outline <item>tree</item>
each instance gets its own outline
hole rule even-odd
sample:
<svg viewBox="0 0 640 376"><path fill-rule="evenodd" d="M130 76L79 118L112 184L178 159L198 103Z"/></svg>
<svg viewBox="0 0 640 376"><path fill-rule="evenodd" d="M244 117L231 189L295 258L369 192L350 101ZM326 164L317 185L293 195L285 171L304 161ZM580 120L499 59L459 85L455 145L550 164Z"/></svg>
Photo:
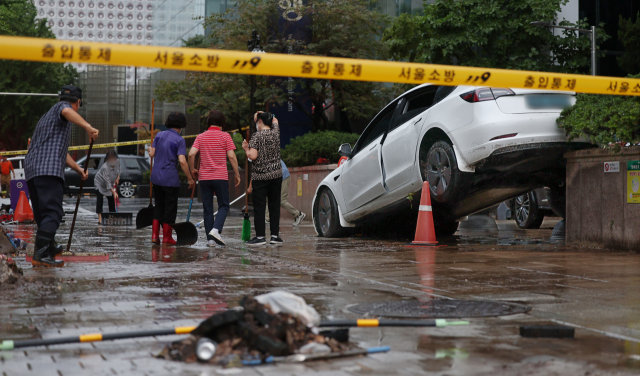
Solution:
<svg viewBox="0 0 640 376"><path fill-rule="evenodd" d="M308 38L304 41L289 37L293 22L280 22L282 11L276 3L266 0L249 0L240 2L224 14L213 14L205 21L205 28L209 30L208 43L210 47L218 49L245 50L253 29L262 37L262 46L267 53L287 53L324 56L375 59L385 59L388 55L386 46L380 39L388 18L371 7L370 0L310 0L294 9L300 15ZM342 116L336 116L336 122L330 122L325 111L333 105L336 114L344 112L352 119L364 119L372 117L395 93L393 87L376 83L295 78L289 82L271 77L257 77L258 85L256 96L260 109L266 104L282 104L289 99L312 120L314 131L334 129L352 131L347 124L341 124ZM248 76L207 73L192 73L185 80L177 83L163 83L156 93L165 100L178 100L192 102L195 108L206 110L214 108L222 111L238 125L248 122L249 98L249 80ZM302 92L289 98L288 86L300 87ZM304 107L305 100L310 100L315 109L312 113Z"/></svg>
<svg viewBox="0 0 640 376"><path fill-rule="evenodd" d="M579 36L574 32L564 30L562 37L554 35L550 28L542 28L530 25L531 21L546 21L555 20L562 4L566 4L567 0L438 0L433 4L425 4L424 15L399 17L384 35L384 39L388 44L395 59L400 60L439 64L562 72L579 73L588 73L590 68L590 39L586 36ZM582 20L575 24L562 20L558 25L587 28L587 20ZM599 44L607 38L601 27L597 32Z"/></svg>
<svg viewBox="0 0 640 376"><path fill-rule="evenodd" d="M636 16L636 22L634 23L631 18L625 19L620 16L619 23L618 37L625 49L625 54L617 59L619 66L629 74L639 74L640 72L640 11Z"/></svg>
<svg viewBox="0 0 640 376"><path fill-rule="evenodd" d="M567 130L567 136L571 139L587 136L593 141L600 145L607 145L613 142L617 145L629 143L633 145L640 143L640 97L632 96L599 95L589 94L578 94L576 104L570 108L564 110L558 120L558 124ZM639 74L629 78L640 78Z"/></svg>
<svg viewBox="0 0 640 376"><path fill-rule="evenodd" d="M16 61L0 60L0 91L7 92L42 93L57 93L63 85L73 83L77 76L77 72L73 67L60 64ZM31 136L39 119L58 99L54 97L24 96L0 96L0 120L1 148L12 150L26 148L28 138ZM47 19L36 20L37 10L32 1L26 0L9 0L0 3L0 35L20 36L44 38L55 38L47 24Z"/></svg>

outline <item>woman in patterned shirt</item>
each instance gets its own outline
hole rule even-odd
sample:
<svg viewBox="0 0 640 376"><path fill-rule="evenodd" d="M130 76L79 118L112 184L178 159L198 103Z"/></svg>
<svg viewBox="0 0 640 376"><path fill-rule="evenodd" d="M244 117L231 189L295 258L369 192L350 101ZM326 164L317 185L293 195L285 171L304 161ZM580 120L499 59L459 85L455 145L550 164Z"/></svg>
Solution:
<svg viewBox="0 0 640 376"><path fill-rule="evenodd" d="M268 203L270 218L270 228L271 236L269 244L282 244L283 240L279 236L280 202L281 196L282 174L280 144L280 133L277 119L271 113L259 112L253 116L259 132L255 133L248 144L245 139L242 145L248 158L253 161L252 176L255 230L256 236L246 243L250 246L266 245L265 234L265 210Z"/></svg>

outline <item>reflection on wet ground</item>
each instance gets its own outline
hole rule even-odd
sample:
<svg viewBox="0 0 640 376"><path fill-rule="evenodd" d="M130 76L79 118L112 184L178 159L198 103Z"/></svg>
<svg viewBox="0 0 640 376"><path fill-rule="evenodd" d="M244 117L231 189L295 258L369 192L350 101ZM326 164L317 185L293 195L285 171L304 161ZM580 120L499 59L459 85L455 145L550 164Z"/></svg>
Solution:
<svg viewBox="0 0 640 376"><path fill-rule="evenodd" d="M3 288L0 298L0 339L21 339L192 325L215 312L235 306L243 295L283 289L302 296L326 318L357 318L348 308L354 304L409 299L451 299L496 300L530 305L532 309L528 314L472 319L470 327L424 328L352 328L351 339L362 346L390 345L393 351L361 358L293 365L278 365L243 369L240 373L249 375L330 374L334 375L359 374L524 375L566 375L637 374L640 369L640 254L569 246L549 241L554 221L545 222L541 230L520 230L508 221L498 223L498 232L463 231L445 243L449 245L434 249L402 248L402 240L380 240L367 233L340 239L318 238L309 221L294 229L284 217L281 233L286 242L283 247L246 248L240 240L241 216L231 216L223 233L228 245L224 248L206 248L202 231L199 243L191 247L151 246L150 229L136 230L132 227L100 227L93 212L95 200L83 199L73 246L77 250L110 252L108 263L69 263L63 269L35 270L18 258L28 281L16 287ZM0 369L3 375L156 374L214 375L224 371L213 367L156 360L150 356L178 336L35 348L0 354ZM519 324L565 323L576 327L576 339L522 339L518 334ZM123 200L121 211L136 211L148 204L146 200ZM180 200L179 221L185 217L188 200ZM202 218L201 205L194 205L193 222ZM69 217L59 232L59 240L69 233ZM25 237L33 232L29 226L19 226ZM68 208L76 201L69 199Z"/></svg>

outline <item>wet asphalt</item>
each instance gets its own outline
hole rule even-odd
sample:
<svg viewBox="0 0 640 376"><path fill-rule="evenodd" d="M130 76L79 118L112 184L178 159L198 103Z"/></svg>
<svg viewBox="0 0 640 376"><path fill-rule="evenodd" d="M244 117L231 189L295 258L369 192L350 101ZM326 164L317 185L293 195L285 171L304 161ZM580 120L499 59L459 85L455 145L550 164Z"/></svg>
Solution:
<svg viewBox="0 0 640 376"><path fill-rule="evenodd" d="M460 231L442 247L428 249L402 248L406 241L386 234L356 234L340 239L318 238L309 220L294 229L288 216L281 220L281 234L286 243L280 247L247 248L240 239L242 217L235 208L223 232L226 248L206 248L203 230L196 245L189 247L155 246L150 241L151 228L136 230L134 226L98 226L94 199L83 199L72 246L75 251L109 252L110 261L97 263L75 262L58 269L32 269L21 256L16 258L26 280L16 286L0 286L0 339L52 338L98 332L105 333L195 325L213 313L238 305L241 296L283 289L299 295L316 308L324 319L359 318L348 309L356 304L403 300L455 299L499 301L529 305L530 312L498 317L471 318L468 327L424 328L351 328L351 341L363 347L389 345L390 353L338 360L227 369L206 365L171 362L152 358L166 344L183 336L146 338L22 349L0 353L1 375L207 375L230 374L255 375L589 375L631 375L640 373L640 254L566 245L549 240L555 220L546 220L540 230L519 230L512 221L498 221L498 231ZM567 324L576 328L575 339L521 338L518 327L527 324ZM136 211L149 203L145 199L122 200L121 211ZM25 238L33 235L33 226L13 226L14 233ZM57 237L62 244L69 231L71 215L67 215ZM189 199L181 199L178 221L184 220ZM192 223L202 219L201 204L194 203ZM65 199L65 207L71 210L76 199Z"/></svg>

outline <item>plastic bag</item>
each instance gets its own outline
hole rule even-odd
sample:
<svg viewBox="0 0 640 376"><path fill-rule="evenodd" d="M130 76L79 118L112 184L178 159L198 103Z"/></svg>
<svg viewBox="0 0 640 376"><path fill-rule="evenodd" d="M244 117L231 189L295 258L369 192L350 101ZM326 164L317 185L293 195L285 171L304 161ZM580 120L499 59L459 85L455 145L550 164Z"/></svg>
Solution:
<svg viewBox="0 0 640 376"><path fill-rule="evenodd" d="M269 305L272 312L275 314L282 312L290 314L299 319L309 326L318 326L320 322L320 316L314 308L306 304L304 299L291 293L284 291L275 291L270 293L256 296L255 299L260 303Z"/></svg>

